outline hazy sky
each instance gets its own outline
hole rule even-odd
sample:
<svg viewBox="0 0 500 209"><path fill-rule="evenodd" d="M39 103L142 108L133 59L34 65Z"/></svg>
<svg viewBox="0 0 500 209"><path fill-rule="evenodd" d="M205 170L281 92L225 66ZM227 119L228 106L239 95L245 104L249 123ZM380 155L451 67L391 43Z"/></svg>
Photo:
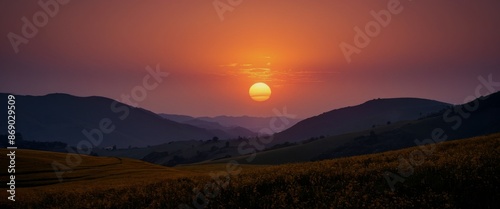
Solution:
<svg viewBox="0 0 500 209"><path fill-rule="evenodd" d="M494 80L500 80L500 2L495 0L487 1L446 0L438 1L413 0L389 1L307 0L243 1L238 5L229 4L236 1L220 0L219 8L233 10L224 12L222 21L212 0L158 1L106 0L73 1L55 8L52 4L48 8L53 11L48 15L36 1L0 1L0 33L3 37L0 42L0 92L37 95L59 92L82 96L98 95L120 100L122 94L130 94L136 86L140 86L147 75L146 66L157 66L170 74L154 88L147 91L146 98L138 105L156 112L199 116L230 115L245 115L264 116L273 114L272 109L287 106L288 112L303 118L345 106L355 105L374 98L401 97L416 97L433 99L453 103L462 103L465 97L472 94L479 83L477 77L493 74ZM374 36L347 61L339 45L344 42L355 47L355 27ZM267 83L272 89L271 98L264 102L252 101L248 94L249 86L260 81ZM385 26L369 24L375 19L369 12L373 11L380 14L380 10L392 11L390 20L385 19ZM33 24L33 16L38 22L36 34L24 26L23 17ZM18 53L13 49L11 32L26 41L17 43ZM23 36L23 28L29 37Z"/></svg>

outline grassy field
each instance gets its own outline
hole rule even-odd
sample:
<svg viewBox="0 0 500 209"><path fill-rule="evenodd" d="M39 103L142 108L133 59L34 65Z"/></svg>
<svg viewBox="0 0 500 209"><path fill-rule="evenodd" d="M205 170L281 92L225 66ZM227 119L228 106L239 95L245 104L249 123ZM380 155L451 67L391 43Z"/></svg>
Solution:
<svg viewBox="0 0 500 209"><path fill-rule="evenodd" d="M245 155L222 159L205 161L198 163L201 164L222 163L226 163L232 160L247 164L266 165L278 165L287 163L306 162L310 161L314 157L335 147L340 146L358 137L369 135L371 130L373 130L378 133L382 133L401 128L402 127L414 121L401 121L392 124L378 127L368 130L348 133L334 136L330 136L307 143L276 149L259 152L253 160L249 162L245 161L250 155Z"/></svg>
<svg viewBox="0 0 500 209"><path fill-rule="evenodd" d="M222 171L230 170L226 164L183 166L169 168L130 159L85 156L72 173L65 174L63 183L59 183L50 164L55 160L64 162L66 154L24 150L17 150L17 190L15 203L7 201L7 192L0 193L0 204L16 208L178 208L181 203L186 208L197 208L193 205L204 205L208 208L454 208L497 208L500 204L500 134L491 135L441 143L431 152L412 158L411 154L420 149L416 147L383 153L330 160L272 166L233 166L232 172L226 173ZM384 175L388 171L400 175L405 172L404 181L395 185L396 190L391 190ZM7 180L6 172L2 170L2 183ZM407 165L400 159L413 159ZM6 162L6 154L1 154L2 162Z"/></svg>

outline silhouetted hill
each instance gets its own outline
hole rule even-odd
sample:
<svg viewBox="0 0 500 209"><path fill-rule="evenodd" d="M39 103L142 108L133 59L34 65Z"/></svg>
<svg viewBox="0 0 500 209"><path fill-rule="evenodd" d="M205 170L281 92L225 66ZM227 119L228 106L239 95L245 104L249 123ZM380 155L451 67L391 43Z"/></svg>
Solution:
<svg viewBox="0 0 500 209"><path fill-rule="evenodd" d="M157 115L163 116L162 117L176 122L183 123L187 121L189 121L195 119L194 117L185 115L171 114L161 113Z"/></svg>
<svg viewBox="0 0 500 209"><path fill-rule="evenodd" d="M376 126L385 125L399 121L408 120L413 120L431 113L439 111L451 105L450 104L426 99L408 98L396 98L392 99L375 99L356 106L342 108L330 111L323 114L302 120L292 127L275 135L275 143L290 142L295 142L305 140L314 137L325 136L329 135L332 136L351 132L364 130Z"/></svg>
<svg viewBox="0 0 500 209"><path fill-rule="evenodd" d="M322 138L310 142L262 152L258 153L255 158L249 163L256 164L279 164L320 160L376 153L421 145L425 140L427 144L431 138L437 138L443 141L447 141L496 133L500 133L500 91L489 96L477 99L469 103L461 105L451 106L436 114L416 120L396 122L388 125L371 128L356 132L352 132L340 135ZM211 163L222 163L234 160L245 163L244 159L249 156L241 156L210 162Z"/></svg>
<svg viewBox="0 0 500 209"><path fill-rule="evenodd" d="M103 139L100 146L113 146L124 147L133 146L142 147L174 141L196 139L210 139L215 136L212 132L193 126L179 123L165 119L152 112L141 108L137 108L103 97L78 97L66 94L51 94L43 96L24 96L16 95L16 130L22 133L25 139L40 141L60 141L73 146L88 138L81 132L85 130L89 131L101 127L115 127L110 133L103 133ZM7 94L0 94L1 108L7 110ZM7 120L0 120L0 127L7 127ZM7 118L7 111L0 111L0 117ZM0 134L5 134L8 129L2 129Z"/></svg>
<svg viewBox="0 0 500 209"><path fill-rule="evenodd" d="M196 119L212 122L216 122L226 127L232 127L237 126L242 127L257 133L264 128L269 129L269 124L273 117L260 117L240 116L218 116L214 117L200 117ZM291 123L285 125L285 129L290 127L296 124L301 119L295 118L296 119L288 118L288 121Z"/></svg>
<svg viewBox="0 0 500 209"><path fill-rule="evenodd" d="M424 140L433 138L440 133L446 141L495 133L500 132L500 91L487 97L483 97L474 101L461 105L451 107L433 116L410 122L398 128L386 131L380 130L373 130L370 135L359 136L340 146L336 147L324 152L313 160L329 159L333 158L360 155L398 149L417 145L416 139L420 142Z"/></svg>
<svg viewBox="0 0 500 209"><path fill-rule="evenodd" d="M245 128L238 126L224 126L214 121L207 121L189 116L184 115L166 114L158 114L167 119L181 123L191 125L209 130L217 135L220 139L232 139L240 137L253 136L257 134Z"/></svg>

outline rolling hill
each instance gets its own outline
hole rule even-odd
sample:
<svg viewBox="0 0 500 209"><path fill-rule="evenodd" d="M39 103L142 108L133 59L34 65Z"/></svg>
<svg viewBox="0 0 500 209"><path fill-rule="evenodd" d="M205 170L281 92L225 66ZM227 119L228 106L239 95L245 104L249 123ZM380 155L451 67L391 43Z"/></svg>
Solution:
<svg viewBox="0 0 500 209"><path fill-rule="evenodd" d="M38 151L18 150L19 154L25 157L19 159L19 172L16 177L18 184L15 202L8 201L6 191L0 194L0 204L9 208L195 208L193 198L206 208L238 208L243 206L247 208L450 208L495 208L499 203L500 179L498 175L500 171L500 134L491 135L441 143L436 145L434 152L427 154L422 158L402 166L400 157L409 158L419 147L368 155L330 160L272 166L238 166L228 174L226 164L187 166L168 168L150 164L141 161L117 158L82 156L82 164L74 169L67 180L59 184L50 165L54 161L64 161L66 154ZM212 174L219 173L219 178L212 178L208 173ZM0 175L3 179L7 178L5 169ZM5 153L6 149L0 149L0 153ZM2 154L0 158L3 161L6 156ZM203 200L202 195L211 198ZM396 175L401 179L394 179Z"/></svg>
<svg viewBox="0 0 500 209"><path fill-rule="evenodd" d="M277 143L302 141L312 137L327 136L331 136L369 129L374 126L378 126L405 120L414 120L431 113L439 111L451 105L449 104L426 99L406 98L396 98L392 99L380 99L372 100L356 106L348 107L337 109L312 117L302 120L293 126L279 133L275 134L274 142Z"/></svg>
<svg viewBox="0 0 500 209"><path fill-rule="evenodd" d="M14 152L16 152L16 186L20 188L47 186L51 188L58 187L71 187L88 185L99 186L99 184L116 185L124 185L127 180L131 180L139 182L144 181L141 179L156 176L163 176L163 178L185 177L193 174L193 172L183 171L176 169L148 163L143 161L126 158L110 157L98 157L83 155L79 155L80 161L73 162L81 162L78 166L72 167L67 163L66 158L68 157L67 153L40 151L19 149ZM53 165L54 162L61 164L71 169L60 173L54 172ZM0 172L3 179L7 175L6 170ZM0 149L0 153L8 153L8 149ZM61 182L56 174L60 174Z"/></svg>
<svg viewBox="0 0 500 209"><path fill-rule="evenodd" d="M486 97L480 98L469 103L448 108L418 120L406 121L402 121L359 131L323 138L318 138L309 142L277 149L268 150L258 153L255 158L250 162L242 161L249 156L242 156L203 162L206 163L221 163L233 160L241 161L242 163L261 164L277 164L314 161L382 152L391 150L395 150L418 145L414 140L422 141L442 132L447 141L500 132L500 91ZM465 111L471 107L478 107L473 111ZM466 118L461 117L463 114Z"/></svg>
<svg viewBox="0 0 500 209"><path fill-rule="evenodd" d="M132 146L143 147L160 144L172 141L210 139L217 135L207 130L190 125L179 123L165 119L152 112L141 108L137 108L103 97L78 97L66 94L51 94L43 96L16 96L16 131L22 133L25 139L40 141L60 141L74 146L81 141L89 138L81 132L85 129L90 137L99 138L97 131L91 131L99 128L103 139L99 146L112 146L125 147ZM1 94L2 101L0 107L6 110L7 100L6 94ZM0 127L7 127L7 120L0 120ZM7 111L1 111L0 117L6 118ZM5 134L6 130L0 130L0 134ZM111 127L115 127L113 131L108 131Z"/></svg>

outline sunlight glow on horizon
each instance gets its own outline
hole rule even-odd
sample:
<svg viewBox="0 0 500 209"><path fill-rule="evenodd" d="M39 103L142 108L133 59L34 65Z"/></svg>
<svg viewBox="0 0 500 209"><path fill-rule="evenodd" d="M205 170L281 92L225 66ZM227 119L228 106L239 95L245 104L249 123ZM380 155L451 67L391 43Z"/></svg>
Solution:
<svg viewBox="0 0 500 209"><path fill-rule="evenodd" d="M197 1L159 1L145 2L126 0L76 1L59 9L59 13L54 17L26 44L21 44L19 53L14 53L8 39L0 42L0 92L10 92L29 95L41 95L60 92L83 96L97 95L116 99L139 84L147 73L143 67L159 63L164 71L171 73L154 91L150 91L141 106L156 112L196 115L245 115L272 116L272 108L286 106L295 113L304 116L312 115L379 97L415 97L432 99L459 104L465 95L475 87L478 76L497 72L500 67L498 60L500 29L498 25L500 1L400 1L404 11L391 17L391 22L358 54L353 54L353 63L347 63L339 47L340 42L355 43L355 27L363 27L375 18L369 12L387 8L387 1L356 1L306 0L246 1L233 11L225 13L224 22L220 20L211 2ZM24 15L31 20L35 11L41 8L36 2L13 1L0 8L3 18L0 34L22 33ZM249 99L248 88L256 82L264 82L272 89L273 97L266 102L257 103Z"/></svg>

